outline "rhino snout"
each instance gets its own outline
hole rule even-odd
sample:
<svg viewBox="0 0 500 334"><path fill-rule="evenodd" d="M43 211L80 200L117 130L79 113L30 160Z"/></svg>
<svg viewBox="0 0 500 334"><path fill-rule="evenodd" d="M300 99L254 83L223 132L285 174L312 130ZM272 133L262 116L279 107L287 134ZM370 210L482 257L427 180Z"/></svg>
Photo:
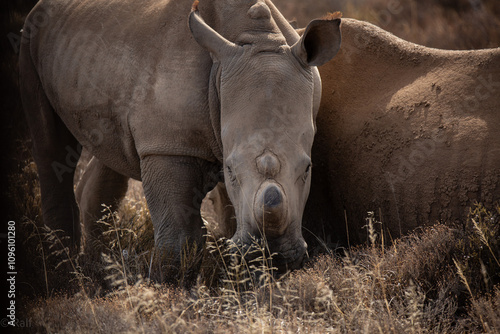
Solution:
<svg viewBox="0 0 500 334"><path fill-rule="evenodd" d="M276 186L274 185L270 185L264 190L263 199L264 204L264 208L268 209L272 209L277 207L281 205L283 202L282 195L280 189Z"/></svg>
<svg viewBox="0 0 500 334"><path fill-rule="evenodd" d="M285 195L280 185L275 182L271 182L267 181L262 184L256 194L254 204L254 210L255 218L257 221L262 232L264 232L267 237L277 237L282 235L286 228L286 214L287 212Z"/></svg>

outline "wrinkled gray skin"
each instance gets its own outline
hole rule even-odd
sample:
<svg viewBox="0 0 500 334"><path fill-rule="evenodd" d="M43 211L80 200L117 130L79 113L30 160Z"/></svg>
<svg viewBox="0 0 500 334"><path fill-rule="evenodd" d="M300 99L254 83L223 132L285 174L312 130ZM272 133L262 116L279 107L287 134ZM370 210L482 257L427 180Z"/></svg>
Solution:
<svg viewBox="0 0 500 334"><path fill-rule="evenodd" d="M78 156L79 143L93 155L77 190L77 198L85 229L85 252L91 253L102 231L93 221L101 216L101 203L116 205L125 194L128 178L141 180L153 222L160 280L168 279L178 271L177 266L169 267L162 257L169 255L178 263L181 253L186 246L202 243L202 223L199 211L201 200L219 179L219 171L223 169L229 196L236 209L237 227L233 240L244 245L250 243L250 236L266 238L271 252L278 252L277 266L292 268L301 263L306 247L301 232L301 220L310 185L311 149L315 132L315 116L320 103L321 83L316 67L328 61L338 52L340 41L339 20L314 20L301 40L270 1L205 0L190 14L191 0L163 1L53 1L40 1L28 17L24 29L20 61L22 98L34 145L33 151L40 178L44 222L53 228L64 230L71 237L70 244L78 249L80 238L79 212L73 192L73 167L70 162ZM189 14L189 29L186 23Z"/></svg>

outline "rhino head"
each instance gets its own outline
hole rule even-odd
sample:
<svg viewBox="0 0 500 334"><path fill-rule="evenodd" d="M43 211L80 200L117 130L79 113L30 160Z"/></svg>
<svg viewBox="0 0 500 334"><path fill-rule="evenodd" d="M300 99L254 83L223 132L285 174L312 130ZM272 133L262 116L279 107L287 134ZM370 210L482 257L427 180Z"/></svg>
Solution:
<svg viewBox="0 0 500 334"><path fill-rule="evenodd" d="M315 68L330 60L340 49L340 19L313 20L307 27L301 38L296 35L297 42L290 46L274 20L266 1L240 1L246 8L242 17L240 9L238 20L232 20L231 35L236 37L233 41L228 40L205 23L195 5L189 17L189 26L196 41L211 54L213 61L211 98L211 109L217 109L219 117L213 117L214 130L219 133L220 148L227 192L235 210L237 227L232 240L244 248L250 245L255 238L265 240L269 252L277 254L273 258L273 265L281 270L290 269L300 266L307 249L301 230L303 212L309 192L311 180L311 150L316 129L315 120L321 92L319 74Z"/></svg>

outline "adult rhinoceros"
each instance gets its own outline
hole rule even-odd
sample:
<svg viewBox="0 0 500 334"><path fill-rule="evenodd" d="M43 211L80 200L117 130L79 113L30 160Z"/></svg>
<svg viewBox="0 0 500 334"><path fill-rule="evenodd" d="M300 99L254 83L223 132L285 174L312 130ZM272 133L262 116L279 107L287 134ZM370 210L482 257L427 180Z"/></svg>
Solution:
<svg viewBox="0 0 500 334"><path fill-rule="evenodd" d="M417 227L441 221L446 223L465 222L469 208L477 201L491 207L500 197L500 48L471 51L449 51L427 48L404 41L371 24L351 19L342 19L342 47L334 59L319 68L323 84L323 91L312 155L314 167L310 194L304 214L304 226L315 235L305 233L307 242L317 237L334 242L348 243L346 224L353 242L364 240L367 211L374 211L388 233L386 239L397 237ZM223 187L219 187L208 195L207 207L224 207ZM230 226L230 214L219 209L212 220L219 220ZM227 234L228 228L223 224L215 232L221 235Z"/></svg>
<svg viewBox="0 0 500 334"><path fill-rule="evenodd" d="M78 247L80 240L79 212L73 191L73 170L70 165L78 156L78 143L93 155L77 191L86 235L85 249L89 253L102 230L94 222L101 214L101 203L114 204L124 196L129 178L141 180L154 226L157 259L169 254L179 263L181 253L186 246L202 243L202 222L199 211L200 202L222 169L230 198L236 210L238 226L234 241L245 247L252 239L266 237L270 251L280 253L275 262L279 267L295 267L301 263L306 247L301 231L302 214L310 187L311 149L315 132L315 117L320 103L321 83L316 67L328 61L337 53L340 43L339 19L333 16L311 22L301 39L269 0L205 0L191 8L191 0L109 0L55 1L40 1L27 18L24 30L20 61L22 98L34 145L33 152L41 183L43 219L50 227L64 230L71 238L71 244ZM160 259L160 280L168 279L178 270Z"/></svg>
<svg viewBox="0 0 500 334"><path fill-rule="evenodd" d="M407 42L368 23L345 18L342 25L342 48L334 59L319 69L323 82L323 96L317 119L318 129L313 150L314 175L305 218L318 224L320 220L338 229L333 237L346 236L343 227L347 224L354 241L367 232L363 228L367 211L374 211L392 238L420 226L440 222L446 223L465 222L469 208L477 201L491 207L500 197L500 48L469 51L450 51L427 48Z"/></svg>

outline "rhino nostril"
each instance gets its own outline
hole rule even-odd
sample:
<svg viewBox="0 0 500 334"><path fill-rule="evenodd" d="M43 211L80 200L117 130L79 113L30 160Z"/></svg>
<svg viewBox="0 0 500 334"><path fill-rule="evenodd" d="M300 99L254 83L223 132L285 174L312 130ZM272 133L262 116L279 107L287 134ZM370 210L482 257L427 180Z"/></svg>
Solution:
<svg viewBox="0 0 500 334"><path fill-rule="evenodd" d="M270 186L265 190L264 197L264 206L268 208L273 208L280 205L282 202L282 196L280 190L275 186Z"/></svg>

